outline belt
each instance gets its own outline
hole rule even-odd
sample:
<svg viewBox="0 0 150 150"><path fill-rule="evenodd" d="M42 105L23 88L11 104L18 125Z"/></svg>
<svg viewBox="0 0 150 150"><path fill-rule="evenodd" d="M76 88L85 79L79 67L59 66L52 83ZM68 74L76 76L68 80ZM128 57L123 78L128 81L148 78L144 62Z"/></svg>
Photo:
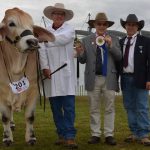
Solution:
<svg viewBox="0 0 150 150"><path fill-rule="evenodd" d="M99 75L98 76L102 75L102 73L95 73L95 75Z"/></svg>
<svg viewBox="0 0 150 150"><path fill-rule="evenodd" d="M123 73L123 75L126 75L131 76L135 74L130 72L129 72L127 73Z"/></svg>

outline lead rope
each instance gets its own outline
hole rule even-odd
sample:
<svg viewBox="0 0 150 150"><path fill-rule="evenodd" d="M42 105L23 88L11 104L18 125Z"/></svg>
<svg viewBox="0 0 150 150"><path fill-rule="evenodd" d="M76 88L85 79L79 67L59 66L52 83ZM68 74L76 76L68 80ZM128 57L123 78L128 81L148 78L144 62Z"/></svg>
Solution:
<svg viewBox="0 0 150 150"><path fill-rule="evenodd" d="M42 78L41 68L40 63L39 54L38 50L36 54L37 62L37 77L38 89L40 97L40 105L42 105L42 97L40 89L40 83L38 82L41 82L42 86L43 95L44 103L44 111L45 113L46 105L46 100L45 91L44 82Z"/></svg>
<svg viewBox="0 0 150 150"><path fill-rule="evenodd" d="M2 55L4 63L8 77L11 84L12 84L12 81L7 68L6 62L4 56L4 54L2 48L2 42L0 42L0 44Z"/></svg>
<svg viewBox="0 0 150 150"><path fill-rule="evenodd" d="M42 97L40 89L40 75L39 62L39 58L38 60L39 56L38 52L36 52L36 60L37 74L37 81L38 91L40 99L40 106L42 106Z"/></svg>
<svg viewBox="0 0 150 150"><path fill-rule="evenodd" d="M8 77L11 84L13 84L12 80L11 79L10 75L8 71L7 66L4 55L2 48L1 42L0 44L2 53L3 57L2 55L4 63ZM25 70L26 70L27 62L26 60L26 62L24 72L24 77L26 77ZM28 61L28 57L27 55L27 59Z"/></svg>

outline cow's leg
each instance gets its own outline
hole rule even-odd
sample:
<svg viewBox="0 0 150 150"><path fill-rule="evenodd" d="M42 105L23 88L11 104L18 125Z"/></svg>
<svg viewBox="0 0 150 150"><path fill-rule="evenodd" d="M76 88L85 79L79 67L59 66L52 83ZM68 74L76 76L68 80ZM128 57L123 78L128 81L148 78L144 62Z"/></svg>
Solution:
<svg viewBox="0 0 150 150"><path fill-rule="evenodd" d="M13 132L15 129L15 125L13 117L13 111L11 109L11 114L10 123L10 127Z"/></svg>
<svg viewBox="0 0 150 150"><path fill-rule="evenodd" d="M3 135L3 143L7 146L9 146L13 141L13 137L12 132L10 126L11 111L11 108L7 106L5 106L2 104L1 103L1 107L2 121L4 130Z"/></svg>
<svg viewBox="0 0 150 150"><path fill-rule="evenodd" d="M25 116L26 122L26 133L25 138L27 143L31 145L34 145L36 141L36 138L34 134L33 124L34 120L34 116L35 104L33 105L28 105L26 108Z"/></svg>

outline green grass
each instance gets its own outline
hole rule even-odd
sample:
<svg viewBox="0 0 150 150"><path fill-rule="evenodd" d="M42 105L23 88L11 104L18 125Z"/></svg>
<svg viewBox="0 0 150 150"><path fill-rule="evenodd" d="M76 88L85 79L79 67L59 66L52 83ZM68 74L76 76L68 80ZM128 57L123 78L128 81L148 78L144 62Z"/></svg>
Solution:
<svg viewBox="0 0 150 150"><path fill-rule="evenodd" d="M100 144L94 145L88 145L87 142L90 136L89 119L89 110L87 97L76 97L76 121L75 125L77 129L77 135L76 140L79 146L78 150L145 150L149 149L149 148L137 143L129 144L124 143L123 141L126 136L130 133L127 125L127 121L126 114L123 108L122 103L122 98L118 96L115 103L116 105L116 110L115 131L115 137L117 141L117 145L115 146L109 146L104 143L104 137L102 137L102 141ZM57 138L51 112L50 110L49 103L47 102L46 106L46 110L44 113L43 108L43 106L40 106L39 103L37 104L36 115L34 126L35 132L37 138L37 142L35 146L30 146L26 144L24 139L25 129L24 115L24 111L20 112L22 113L17 113L14 115L14 119L16 124L16 128L14 132L13 131L14 139L14 143L9 147L5 147L3 143L1 142L0 143L0 150L63 150L67 149L62 146L56 146L53 144ZM0 127L0 141L3 141L2 140L2 135L3 129L1 124ZM102 117L102 121L103 123L103 119Z"/></svg>

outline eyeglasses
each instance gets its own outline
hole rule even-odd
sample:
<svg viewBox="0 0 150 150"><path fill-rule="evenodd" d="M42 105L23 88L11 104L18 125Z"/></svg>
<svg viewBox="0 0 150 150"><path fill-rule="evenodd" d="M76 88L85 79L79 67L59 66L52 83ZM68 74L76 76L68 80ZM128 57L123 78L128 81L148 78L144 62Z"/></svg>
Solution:
<svg viewBox="0 0 150 150"><path fill-rule="evenodd" d="M53 12L52 14L54 15L65 16L65 13L63 12Z"/></svg>
<svg viewBox="0 0 150 150"><path fill-rule="evenodd" d="M96 25L101 26L108 26L108 23L105 23L97 22Z"/></svg>

